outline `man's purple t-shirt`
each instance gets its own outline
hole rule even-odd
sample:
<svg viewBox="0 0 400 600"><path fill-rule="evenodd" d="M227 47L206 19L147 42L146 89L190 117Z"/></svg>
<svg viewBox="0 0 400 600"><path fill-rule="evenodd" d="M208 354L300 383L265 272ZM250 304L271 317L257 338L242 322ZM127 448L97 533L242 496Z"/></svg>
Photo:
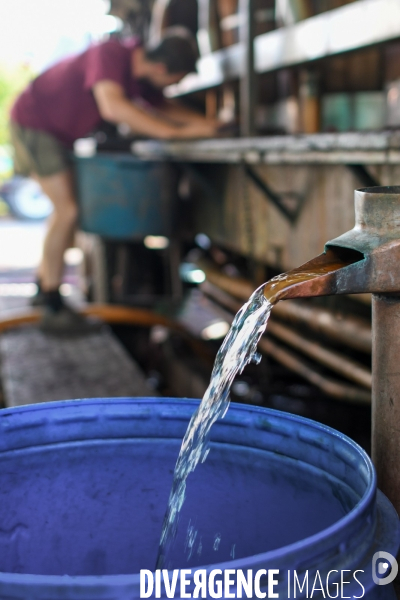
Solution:
<svg viewBox="0 0 400 600"><path fill-rule="evenodd" d="M135 79L131 69L131 56L138 43L124 44L114 39L91 47L81 54L65 59L53 66L37 77L17 99L11 111L11 119L20 125L29 128L49 132L69 147L75 140L88 134L100 124L101 117L91 89L96 83L103 80L111 80L121 85L127 97L133 100L140 98L152 106L158 106L164 101L162 92L142 81Z"/></svg>

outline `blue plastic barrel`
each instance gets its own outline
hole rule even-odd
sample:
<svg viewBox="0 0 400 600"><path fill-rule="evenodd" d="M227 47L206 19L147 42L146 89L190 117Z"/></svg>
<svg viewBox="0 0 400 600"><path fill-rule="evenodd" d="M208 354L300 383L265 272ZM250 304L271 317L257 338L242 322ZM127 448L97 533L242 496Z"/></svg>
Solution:
<svg viewBox="0 0 400 600"><path fill-rule="evenodd" d="M0 411L0 598L10 600L131 600L139 597L139 569L154 569L162 522L181 441L197 400L145 399L92 399L33 405ZM330 570L348 570L345 597L360 597L362 589L351 576L356 569L368 600L396 598L391 585L379 586L372 583L372 556L382 550L396 555L399 544L399 520L390 502L377 490L374 469L366 453L347 437L318 423L282 412L234 404L213 429L210 456L190 477L176 542L170 559L172 568L192 569L206 564L208 569L278 569L283 576L278 588L281 598L287 598L285 572L295 569L300 581L307 570L311 581L318 570L323 578Z"/></svg>

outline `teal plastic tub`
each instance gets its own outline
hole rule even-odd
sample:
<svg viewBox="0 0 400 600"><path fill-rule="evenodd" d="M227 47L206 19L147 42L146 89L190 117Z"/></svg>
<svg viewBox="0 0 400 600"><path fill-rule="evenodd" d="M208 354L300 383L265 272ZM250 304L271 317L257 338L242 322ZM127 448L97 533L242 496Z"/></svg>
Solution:
<svg viewBox="0 0 400 600"><path fill-rule="evenodd" d="M128 154L112 153L101 153L91 157L85 158L75 157L80 215L79 214L80 228L84 231L96 234L106 238L117 240L140 240L149 235L170 236L173 222L173 193L171 173L169 166L163 163L141 161Z"/></svg>

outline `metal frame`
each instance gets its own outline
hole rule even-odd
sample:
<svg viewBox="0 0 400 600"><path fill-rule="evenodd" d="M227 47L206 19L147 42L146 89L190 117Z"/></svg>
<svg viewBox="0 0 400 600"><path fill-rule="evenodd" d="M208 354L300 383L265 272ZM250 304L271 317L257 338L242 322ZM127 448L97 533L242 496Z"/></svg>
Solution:
<svg viewBox="0 0 400 600"><path fill-rule="evenodd" d="M133 154L145 160L168 160L190 162L236 164L242 162L249 164L298 164L342 164L355 165L378 164L400 164L400 130L389 130L391 131L331 133L323 134L274 136L253 138L199 140L195 141L172 141L168 142L151 140L132 142L131 149Z"/></svg>
<svg viewBox="0 0 400 600"><path fill-rule="evenodd" d="M256 75L254 67L254 48L255 26L254 18L255 4L255 0L239 0L239 13L244 16L241 20L239 31L240 35L240 41L244 49L242 72L240 83L240 103L241 117L240 121L241 127L241 134L244 136L251 136L255 134L255 110L257 93L256 90Z"/></svg>
<svg viewBox="0 0 400 600"><path fill-rule="evenodd" d="M396 0L359 0L353 3L305 20L292 26L279 29L256 37L254 41L254 53L255 71L260 74L291 66L297 65L381 43L400 37L400 3ZM226 81L243 77L247 63L244 59L245 49L244 44L237 44L203 57L198 61L198 74L187 75L179 84L170 87L165 91L169 97L180 96L219 85Z"/></svg>
<svg viewBox="0 0 400 600"><path fill-rule="evenodd" d="M247 176L257 187L263 194L280 212L291 224L295 223L301 211L301 209L305 200L305 195L302 195L296 192L282 192L278 193L271 189L269 185L257 174L253 168L246 164L244 168ZM295 200L295 208L289 208L285 203L285 198Z"/></svg>

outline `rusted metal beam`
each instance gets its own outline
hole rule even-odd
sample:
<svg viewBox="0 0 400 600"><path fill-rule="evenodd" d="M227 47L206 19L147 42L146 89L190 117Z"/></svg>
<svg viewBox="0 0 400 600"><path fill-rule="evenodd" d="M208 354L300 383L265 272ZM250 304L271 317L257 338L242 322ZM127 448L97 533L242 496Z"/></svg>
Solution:
<svg viewBox="0 0 400 600"><path fill-rule="evenodd" d="M342 376L368 389L371 389L372 381L371 371L359 363L335 351L328 349L317 343L309 340L293 331L286 326L272 320L269 324L268 328L268 332L287 344L321 364Z"/></svg>
<svg viewBox="0 0 400 600"><path fill-rule="evenodd" d="M346 315L340 314L318 307L305 304L301 302L291 301L279 303L274 307L274 314L281 319L293 322L305 324L313 331L328 337L332 340L348 346L349 347L368 354L371 353L372 341L371 324L367 320L351 315Z"/></svg>
<svg viewBox="0 0 400 600"><path fill-rule="evenodd" d="M281 347L267 338L263 337L259 343L260 350L270 356L275 360L311 383L320 389L326 394L333 397L338 400L363 404L370 404L371 400L370 393L366 391L325 377L312 368L291 352Z"/></svg>

